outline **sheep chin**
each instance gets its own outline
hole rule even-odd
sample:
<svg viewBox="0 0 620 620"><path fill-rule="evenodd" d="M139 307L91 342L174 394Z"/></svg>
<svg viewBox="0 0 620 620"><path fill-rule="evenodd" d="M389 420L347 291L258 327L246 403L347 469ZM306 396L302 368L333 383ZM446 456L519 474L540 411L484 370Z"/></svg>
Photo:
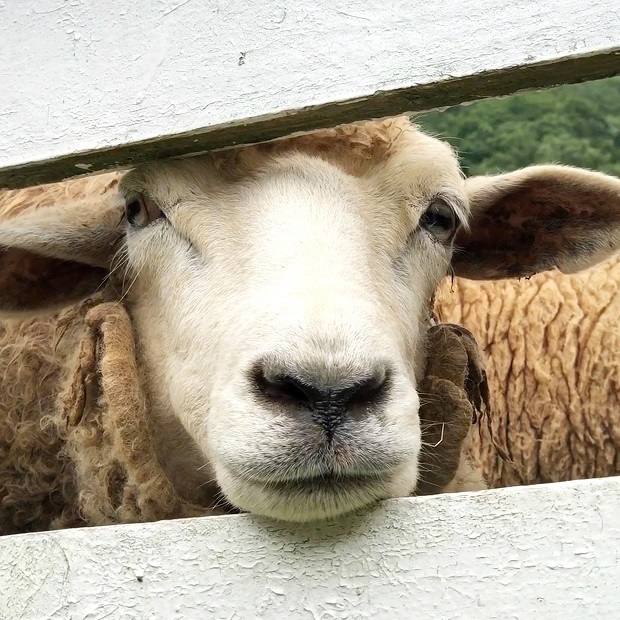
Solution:
<svg viewBox="0 0 620 620"><path fill-rule="evenodd" d="M391 474L359 476L328 476L308 478L302 480L266 483L239 478L222 468L217 473L218 482L225 498L233 506L241 511L279 521L292 522L313 522L329 520L343 516L362 508L367 508L382 500L411 495L417 483L418 469L417 460L411 463L407 463Z"/></svg>

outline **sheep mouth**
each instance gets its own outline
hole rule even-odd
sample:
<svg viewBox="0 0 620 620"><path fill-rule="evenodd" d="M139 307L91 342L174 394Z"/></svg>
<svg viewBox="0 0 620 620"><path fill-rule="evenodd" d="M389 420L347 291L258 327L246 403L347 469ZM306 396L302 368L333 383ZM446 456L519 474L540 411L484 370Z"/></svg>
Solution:
<svg viewBox="0 0 620 620"><path fill-rule="evenodd" d="M286 522L309 522L335 518L372 505L381 500L409 494L409 487L401 470L388 472L384 471L365 471L328 469L324 471L294 472L298 475L293 477L285 470L275 473L270 476L236 476L221 469L220 484L230 503L242 511Z"/></svg>
<svg viewBox="0 0 620 620"><path fill-rule="evenodd" d="M336 518L371 505L390 496L386 491L386 481L382 476L340 475L314 476L292 480L272 481L268 483L248 483L243 509L255 514L289 522L301 522L320 521ZM246 501L252 496L253 502Z"/></svg>
<svg viewBox="0 0 620 620"><path fill-rule="evenodd" d="M282 454L272 454L271 458L227 464L227 470L242 482L260 485L270 489L292 488L365 485L371 483L376 483L391 477L412 459L412 454L403 451L390 453L382 452L375 448L370 454L359 449L359 446L340 445L322 446L318 449L308 449L300 448L296 453L291 449Z"/></svg>
<svg viewBox="0 0 620 620"><path fill-rule="evenodd" d="M333 507L348 505L352 502L361 506L374 500L383 498L385 494L386 479L384 475L377 474L365 475L354 474L346 475L340 474L325 474L294 479L272 480L268 482L246 481L255 488L259 487L262 493L281 500L291 504L328 504ZM335 512L342 512L339 508Z"/></svg>
<svg viewBox="0 0 620 620"><path fill-rule="evenodd" d="M309 442L300 443L295 436L288 444L275 449L269 454L237 454L216 466L216 479L230 502L242 511L283 521L307 522L334 518L390 497L409 495L417 482L418 447L415 435L409 442L394 434L394 441L387 446L384 437L379 440L372 436L364 443L361 438L353 438L357 441L337 441L327 446Z"/></svg>
<svg viewBox="0 0 620 620"><path fill-rule="evenodd" d="M290 492L300 491L306 493L310 493L314 491L323 492L330 490L337 491L347 488L356 487L366 487L370 485L380 485L384 480L384 476L380 474L369 474L365 475L355 474L348 475L339 473L328 473L323 475L291 479L276 480L262 483L266 489Z"/></svg>
<svg viewBox="0 0 620 620"><path fill-rule="evenodd" d="M292 466L288 468L279 469L268 467L257 467L251 472L244 472L237 477L245 483L263 486L263 488L276 491L281 490L293 490L338 488L369 485L384 482L387 478L391 477L402 463L398 460L393 461L386 461L374 467L367 466L345 467L319 460L313 463L312 467L305 468Z"/></svg>

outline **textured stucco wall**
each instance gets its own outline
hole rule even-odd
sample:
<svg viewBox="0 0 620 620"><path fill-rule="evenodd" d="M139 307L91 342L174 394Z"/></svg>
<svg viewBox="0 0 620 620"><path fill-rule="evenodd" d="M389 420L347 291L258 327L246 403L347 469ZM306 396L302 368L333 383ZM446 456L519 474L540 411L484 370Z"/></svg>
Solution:
<svg viewBox="0 0 620 620"><path fill-rule="evenodd" d="M61 156L264 117L273 118L291 110L367 98L373 94L543 62L620 48L620 6L616 0L563 0L517 1L496 0L424 2L401 0L261 0L257 3L241 0L130 2L126 0L12 0L0 3L0 44L2 51L2 87L0 91L0 169ZM562 73L555 71L547 80L563 81ZM88 170L89 158L84 157L79 171ZM335 117L337 105L323 118ZM397 107L409 105L405 95Z"/></svg>
<svg viewBox="0 0 620 620"><path fill-rule="evenodd" d="M620 601L618 553L620 549L620 478L476 493L389 501L372 512L325 525L285 527L246 516L216 517L154 524L119 526L0 538L0 619L56 620L246 618L301 619L370 618L374 620L401 618L499 618L592 619L617 617Z"/></svg>

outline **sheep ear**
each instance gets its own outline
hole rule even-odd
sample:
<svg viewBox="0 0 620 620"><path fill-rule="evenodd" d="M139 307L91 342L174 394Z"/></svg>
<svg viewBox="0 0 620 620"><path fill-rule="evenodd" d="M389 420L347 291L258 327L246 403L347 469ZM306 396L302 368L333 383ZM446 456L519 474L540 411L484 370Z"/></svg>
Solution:
<svg viewBox="0 0 620 620"><path fill-rule="evenodd" d="M496 279L512 277L527 277L539 272L557 268L565 273L573 273L590 267L606 259L620 250L620 180L604 174L566 166L533 166L508 174L486 177L473 177L467 180L466 185L472 212L471 229L457 234L452 266L456 275L472 279Z"/></svg>
<svg viewBox="0 0 620 620"><path fill-rule="evenodd" d="M45 310L54 310L92 295L104 282L121 234L122 203L116 192L104 199L99 197L29 209L15 199L15 191L11 197L12 209L3 208L0 220L0 314L17 315ZM4 207L8 201L7 194L0 196L0 207ZM22 190L26 199L29 190Z"/></svg>

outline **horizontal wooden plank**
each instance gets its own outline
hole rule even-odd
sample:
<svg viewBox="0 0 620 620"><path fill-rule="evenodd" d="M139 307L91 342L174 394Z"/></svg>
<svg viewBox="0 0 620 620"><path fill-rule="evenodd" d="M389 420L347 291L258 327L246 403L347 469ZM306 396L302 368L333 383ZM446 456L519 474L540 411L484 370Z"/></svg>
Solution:
<svg viewBox="0 0 620 620"><path fill-rule="evenodd" d="M620 479L604 479L541 486L387 501L370 513L352 516L330 524L286 526L246 516L217 517L14 536L0 538L0 618L64 619L231 618L372 618L376 620L400 618L496 618L595 619L616 617L620 602L620 522L616 516L620 499Z"/></svg>
<svg viewBox="0 0 620 620"><path fill-rule="evenodd" d="M190 0L162 0L158 2L26 0L0 3L0 36L3 52L0 97L0 187L19 187L116 167L129 166L146 159L171 157L242 143L254 142L358 119L429 109L528 89L606 77L620 73L620 13L616 0L565 0L560 7L555 0L499 0L420 2L405 0L302 0L286 4L279 0L194 2Z"/></svg>

